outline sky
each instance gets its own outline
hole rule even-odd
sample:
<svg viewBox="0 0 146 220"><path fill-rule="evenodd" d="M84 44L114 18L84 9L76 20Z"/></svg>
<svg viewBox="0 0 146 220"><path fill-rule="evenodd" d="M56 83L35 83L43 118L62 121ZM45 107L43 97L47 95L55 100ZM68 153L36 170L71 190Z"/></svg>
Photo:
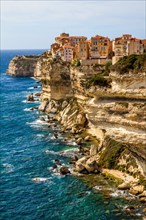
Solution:
<svg viewBox="0 0 146 220"><path fill-rule="evenodd" d="M1 0L1 43L0 45L1 49L49 49L51 44L54 43L54 38L63 32L69 33L71 35L78 35L87 36L89 40L92 36L99 35L108 37L113 39L122 35L123 34L131 34L135 37L142 39L146 38L146 22L145 24L146 16L146 0L92 0L71 0L58 0L60 1L42 0L14 0Z"/></svg>

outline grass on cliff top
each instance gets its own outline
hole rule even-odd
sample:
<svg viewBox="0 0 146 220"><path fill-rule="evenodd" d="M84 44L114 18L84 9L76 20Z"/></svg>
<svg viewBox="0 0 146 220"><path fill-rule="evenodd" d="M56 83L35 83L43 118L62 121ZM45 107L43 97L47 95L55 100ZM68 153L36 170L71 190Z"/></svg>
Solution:
<svg viewBox="0 0 146 220"><path fill-rule="evenodd" d="M112 66L111 67L110 69L119 73L120 74L129 73L127 72L131 71L135 73L142 71L145 71L146 69L146 53L144 53L140 55L131 54L133 55L126 56L120 59L117 63Z"/></svg>

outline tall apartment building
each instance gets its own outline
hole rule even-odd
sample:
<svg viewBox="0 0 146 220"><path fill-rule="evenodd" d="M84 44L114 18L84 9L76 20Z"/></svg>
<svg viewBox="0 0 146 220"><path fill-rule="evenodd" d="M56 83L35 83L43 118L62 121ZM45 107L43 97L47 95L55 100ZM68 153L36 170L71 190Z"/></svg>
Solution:
<svg viewBox="0 0 146 220"><path fill-rule="evenodd" d="M83 39L78 42L78 43L75 47L75 55L77 59L82 60L87 60L89 57L89 41L85 40L84 41Z"/></svg>
<svg viewBox="0 0 146 220"><path fill-rule="evenodd" d="M105 37L97 35L95 37L91 37L91 44L89 50L89 58L92 59L104 58L108 58L110 56L112 49L112 44L109 38L107 37Z"/></svg>
<svg viewBox="0 0 146 220"><path fill-rule="evenodd" d="M74 56L74 49L70 44L66 44L64 45L58 49L56 53L56 57L60 57L63 61L71 62L73 60Z"/></svg>
<svg viewBox="0 0 146 220"><path fill-rule="evenodd" d="M112 63L115 64L118 60L124 56L127 56L133 54L142 54L144 51L144 44L142 44L142 40L136 38L132 38L132 35L126 34L118 38L115 38L114 42L113 40L113 44L112 48L113 46L114 56L112 58Z"/></svg>
<svg viewBox="0 0 146 220"><path fill-rule="evenodd" d="M76 46L79 42L87 40L87 37L83 36L71 36L69 37L69 41L71 45L72 46Z"/></svg>

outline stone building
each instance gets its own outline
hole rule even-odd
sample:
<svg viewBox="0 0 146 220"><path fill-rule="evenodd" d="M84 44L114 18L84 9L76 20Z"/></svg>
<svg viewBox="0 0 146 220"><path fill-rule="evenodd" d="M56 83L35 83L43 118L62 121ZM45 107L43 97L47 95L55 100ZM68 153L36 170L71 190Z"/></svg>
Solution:
<svg viewBox="0 0 146 220"><path fill-rule="evenodd" d="M95 37L91 37L91 44L89 50L89 58L92 59L104 58L108 58L110 56L112 49L112 45L110 39L107 37L105 37L97 35Z"/></svg>
<svg viewBox="0 0 146 220"><path fill-rule="evenodd" d="M84 39L80 40L78 44L76 45L75 50L75 55L77 59L82 60L87 60L89 57L89 42L86 40L82 40Z"/></svg>
<svg viewBox="0 0 146 220"><path fill-rule="evenodd" d="M136 38L132 38L132 35L126 34L124 34L124 35L118 38L115 38L114 42L113 40L113 44L112 47L114 52L114 56L112 58L112 63L114 64L121 58L125 56L127 56L133 54L138 54L138 55L143 53L144 51L144 44L142 44L142 40ZM145 42L144 40L143 43Z"/></svg>

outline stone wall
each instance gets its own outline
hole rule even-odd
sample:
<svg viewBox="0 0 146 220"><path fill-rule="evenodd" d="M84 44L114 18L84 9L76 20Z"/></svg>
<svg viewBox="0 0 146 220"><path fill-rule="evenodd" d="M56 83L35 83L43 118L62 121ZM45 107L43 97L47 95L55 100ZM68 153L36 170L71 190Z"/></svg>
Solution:
<svg viewBox="0 0 146 220"><path fill-rule="evenodd" d="M103 63L103 65L110 61L111 61L111 59L105 58L101 59L91 59L85 60L81 60L81 64L84 66L88 65L101 64L102 65Z"/></svg>

